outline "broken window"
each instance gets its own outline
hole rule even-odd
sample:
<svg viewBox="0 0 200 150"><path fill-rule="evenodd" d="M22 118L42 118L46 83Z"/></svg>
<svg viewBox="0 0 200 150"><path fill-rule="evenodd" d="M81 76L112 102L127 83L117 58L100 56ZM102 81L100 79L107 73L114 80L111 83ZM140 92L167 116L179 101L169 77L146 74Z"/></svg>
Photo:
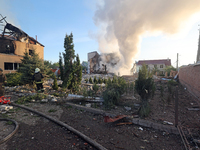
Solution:
<svg viewBox="0 0 200 150"><path fill-rule="evenodd" d="M19 67L19 63L11 63L5 62L4 65L4 70L17 70Z"/></svg>
<svg viewBox="0 0 200 150"><path fill-rule="evenodd" d="M163 68L163 65L160 65L160 68Z"/></svg>
<svg viewBox="0 0 200 150"><path fill-rule="evenodd" d="M33 50L29 49L29 55L33 56L31 55L33 55Z"/></svg>

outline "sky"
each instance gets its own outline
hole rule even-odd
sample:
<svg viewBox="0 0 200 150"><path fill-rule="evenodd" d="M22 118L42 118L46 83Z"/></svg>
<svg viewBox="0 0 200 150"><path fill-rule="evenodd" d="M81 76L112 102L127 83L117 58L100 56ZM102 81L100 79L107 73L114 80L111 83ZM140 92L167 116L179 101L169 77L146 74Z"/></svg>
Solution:
<svg viewBox="0 0 200 150"><path fill-rule="evenodd" d="M200 0L167 0L169 1L151 0L151 4L148 0L91 0L13 0L0 0L0 14L6 16L6 20L24 31L30 36L35 38L37 35L37 40L44 45L44 59L54 62L59 62L59 53L64 51L64 39L66 34L73 32L75 53L79 55L81 61L87 61L87 53L94 51L100 52L117 52L120 56L122 61L121 62L117 69L122 68L129 69L135 61L141 60L164 59L170 58L173 66L176 67L177 57L178 52L178 65L180 66L195 63L198 47L200 16Z"/></svg>

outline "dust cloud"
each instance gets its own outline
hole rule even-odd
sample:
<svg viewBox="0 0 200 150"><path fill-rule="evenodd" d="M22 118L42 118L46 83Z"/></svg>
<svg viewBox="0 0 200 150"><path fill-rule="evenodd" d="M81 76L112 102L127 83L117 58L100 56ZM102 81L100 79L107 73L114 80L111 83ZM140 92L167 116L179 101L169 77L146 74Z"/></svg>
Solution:
<svg viewBox="0 0 200 150"><path fill-rule="evenodd" d="M100 5L98 3L93 20L96 26L98 26L99 30L98 34L96 36L99 46L99 51L102 53L109 53L113 52L118 54L120 58L120 62L111 71L120 72L121 75L126 74L130 74L130 70L133 65L134 59L137 55L139 51L140 47L141 40L143 36L150 36L156 34L163 34L169 36L179 33L183 32L189 29L199 16L200 10L200 0L102 0Z"/></svg>

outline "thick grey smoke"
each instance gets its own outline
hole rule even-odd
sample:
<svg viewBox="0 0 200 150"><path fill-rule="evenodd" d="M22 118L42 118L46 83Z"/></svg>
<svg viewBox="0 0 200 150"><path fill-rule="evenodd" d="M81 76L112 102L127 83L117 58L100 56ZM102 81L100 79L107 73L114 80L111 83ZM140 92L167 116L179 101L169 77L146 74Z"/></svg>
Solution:
<svg viewBox="0 0 200 150"><path fill-rule="evenodd" d="M139 50L140 43L142 36L148 34L149 35L157 33L163 33L167 35L178 33L196 21L198 14L199 20L200 16L199 14L200 10L200 0L104 0L102 5L99 5L95 13L94 20L95 24L100 27L100 31L97 37L99 44L99 48L100 52L117 52L121 58L120 62L115 69L116 72L121 72L121 74L129 73L129 71L133 64L135 56L136 56Z"/></svg>

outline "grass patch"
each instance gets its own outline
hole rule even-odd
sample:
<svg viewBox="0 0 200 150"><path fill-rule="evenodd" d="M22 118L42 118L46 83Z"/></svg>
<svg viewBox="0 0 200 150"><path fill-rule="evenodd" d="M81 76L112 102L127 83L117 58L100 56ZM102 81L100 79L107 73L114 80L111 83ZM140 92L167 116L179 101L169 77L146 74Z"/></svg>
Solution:
<svg viewBox="0 0 200 150"><path fill-rule="evenodd" d="M14 123L12 121L8 121L7 123L6 121L6 125L12 125Z"/></svg>
<svg viewBox="0 0 200 150"><path fill-rule="evenodd" d="M52 112L56 112L58 110L52 109L51 109L47 112L51 113Z"/></svg>

